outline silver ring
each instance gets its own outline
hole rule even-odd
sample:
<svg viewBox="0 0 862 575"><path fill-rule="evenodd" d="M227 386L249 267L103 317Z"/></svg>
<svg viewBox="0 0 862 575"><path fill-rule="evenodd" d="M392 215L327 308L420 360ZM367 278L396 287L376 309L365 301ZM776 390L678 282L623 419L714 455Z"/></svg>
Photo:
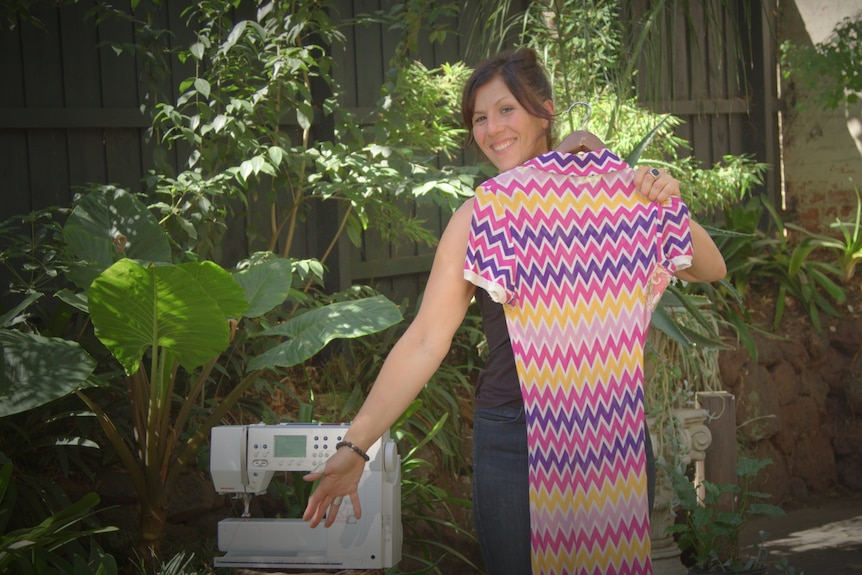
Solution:
<svg viewBox="0 0 862 575"><path fill-rule="evenodd" d="M332 505L339 506L340 506L343 500L343 497L339 496L340 497L335 497L332 502Z"/></svg>
<svg viewBox="0 0 862 575"><path fill-rule="evenodd" d="M653 167L647 172L655 178L658 178L661 174L659 170L657 168Z"/></svg>

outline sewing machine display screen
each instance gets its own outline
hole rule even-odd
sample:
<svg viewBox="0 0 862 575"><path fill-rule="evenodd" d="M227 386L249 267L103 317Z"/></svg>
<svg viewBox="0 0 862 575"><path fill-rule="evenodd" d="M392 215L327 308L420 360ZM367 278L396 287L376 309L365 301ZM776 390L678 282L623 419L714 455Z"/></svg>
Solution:
<svg viewBox="0 0 862 575"><path fill-rule="evenodd" d="M274 435L274 456L278 458L306 458L306 435Z"/></svg>

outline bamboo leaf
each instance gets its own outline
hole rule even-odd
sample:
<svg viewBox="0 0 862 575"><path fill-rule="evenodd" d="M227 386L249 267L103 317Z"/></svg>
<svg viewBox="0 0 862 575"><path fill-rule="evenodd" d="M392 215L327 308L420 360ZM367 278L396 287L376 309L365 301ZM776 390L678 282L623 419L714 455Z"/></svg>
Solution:
<svg viewBox="0 0 862 575"><path fill-rule="evenodd" d="M644 150L661 127L667 121L671 114L667 114L662 119L635 147L625 158L626 163L632 166L636 165L640 158L640 157Z"/></svg>

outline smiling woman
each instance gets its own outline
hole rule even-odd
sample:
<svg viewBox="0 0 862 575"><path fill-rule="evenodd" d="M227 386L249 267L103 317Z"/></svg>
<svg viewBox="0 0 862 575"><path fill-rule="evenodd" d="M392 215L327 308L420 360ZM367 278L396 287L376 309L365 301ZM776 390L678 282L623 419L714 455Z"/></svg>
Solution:
<svg viewBox="0 0 862 575"><path fill-rule="evenodd" d="M481 63L464 86L461 115L475 143L500 172L454 213L440 241L418 314L385 361L365 402L344 437L363 451L373 444L410 404L446 356L474 295L479 302L489 354L476 385L473 448L473 515L486 570L492 575L613 573L650 574L648 456L644 429L641 356L642 334L650 314L647 280L658 267L670 274L692 263L686 279L709 282L724 275L724 262L709 236L689 219L687 209L679 199L679 183L666 173L649 178L646 167L633 169L605 148L578 154L551 152L554 112L550 84L533 50L520 48ZM321 480L303 515L312 525L332 525L335 516L324 516L335 497L356 497L364 460L350 449L339 449L327 462L322 473L308 474L307 481ZM698 243L697 258L691 258L691 243Z"/></svg>

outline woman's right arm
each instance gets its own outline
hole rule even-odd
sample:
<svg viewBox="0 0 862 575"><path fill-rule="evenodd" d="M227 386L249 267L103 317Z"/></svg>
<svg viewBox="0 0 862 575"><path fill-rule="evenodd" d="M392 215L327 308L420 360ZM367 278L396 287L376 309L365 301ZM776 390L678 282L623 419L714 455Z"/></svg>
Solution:
<svg viewBox="0 0 862 575"><path fill-rule="evenodd" d="M449 350L453 336L463 321L476 287L462 278L469 234L473 200L469 200L454 213L440 240L419 310L416 317L388 355L365 402L351 423L345 439L363 450L367 450L397 419L406 409L439 367ZM357 492L358 482L364 467L364 460L351 450L342 448L330 457L322 473L313 473L306 476L309 481L321 478L320 483L310 498L303 516L313 528L320 522L335 497L350 495L357 518L361 515ZM328 527L335 518L332 512L324 525Z"/></svg>

